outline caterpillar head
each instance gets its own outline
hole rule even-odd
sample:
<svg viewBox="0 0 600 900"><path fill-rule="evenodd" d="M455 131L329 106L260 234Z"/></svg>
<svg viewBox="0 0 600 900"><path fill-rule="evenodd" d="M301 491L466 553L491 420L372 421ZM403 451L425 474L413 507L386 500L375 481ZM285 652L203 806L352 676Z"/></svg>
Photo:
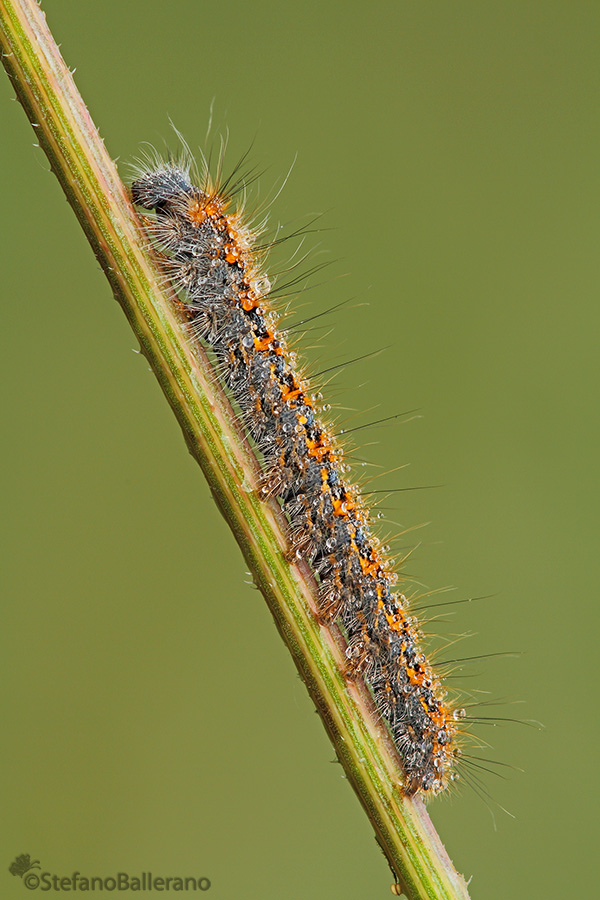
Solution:
<svg viewBox="0 0 600 900"><path fill-rule="evenodd" d="M167 205L175 197L181 198L182 194L192 194L194 190L189 178L189 174L187 170L178 165L165 163L153 171L147 171L141 172L138 178L132 183L131 190L133 203L147 210L159 210Z"/></svg>

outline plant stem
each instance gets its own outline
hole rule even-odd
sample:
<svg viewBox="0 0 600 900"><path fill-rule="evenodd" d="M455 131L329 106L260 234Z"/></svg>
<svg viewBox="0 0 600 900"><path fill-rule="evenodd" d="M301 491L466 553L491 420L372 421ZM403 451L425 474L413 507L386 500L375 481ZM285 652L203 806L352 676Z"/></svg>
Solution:
<svg viewBox="0 0 600 900"><path fill-rule="evenodd" d="M321 627L316 619L316 581L307 565L291 562L286 527L277 503L261 500L259 466L222 389L215 385L215 374L204 352L188 346L172 291L160 286L163 278L145 248L147 242L122 183L35 0L0 0L0 34L3 62L18 97L104 271L177 418L190 451L202 467L218 505L229 524L326 727L341 762L375 830L378 841L403 889L411 900L468 900L466 884L454 869L420 800L402 795L402 770L390 737L379 721L369 693L362 682L348 683L343 670L343 640L338 630Z"/></svg>

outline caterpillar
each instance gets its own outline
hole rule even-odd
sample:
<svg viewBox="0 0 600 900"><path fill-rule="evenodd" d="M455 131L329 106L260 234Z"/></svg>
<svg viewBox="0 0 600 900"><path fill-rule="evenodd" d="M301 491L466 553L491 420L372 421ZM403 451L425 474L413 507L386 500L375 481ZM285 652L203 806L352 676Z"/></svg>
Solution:
<svg viewBox="0 0 600 900"><path fill-rule="evenodd" d="M236 198L244 182L213 180L205 160L199 171L188 161L164 161L157 158L138 170L130 190L134 204L154 216L144 216L144 224L166 274L177 291L188 321L189 339L211 349L216 359L217 368L259 452L264 473L263 498L276 497L285 514L295 555L309 563L319 584L319 618L324 625L338 624L346 636L347 678L363 677L391 734L401 760L404 778L401 788L408 796L418 792L426 798L438 794L456 777L455 762L460 753L457 743L464 710L455 708L422 649L423 634L405 596L397 590L398 573L373 529L372 515L359 487L349 479L343 451L331 428L322 420L318 397L313 394L308 377L288 345L272 301L273 289L264 268L267 247L258 244L259 229L252 228Z"/></svg>

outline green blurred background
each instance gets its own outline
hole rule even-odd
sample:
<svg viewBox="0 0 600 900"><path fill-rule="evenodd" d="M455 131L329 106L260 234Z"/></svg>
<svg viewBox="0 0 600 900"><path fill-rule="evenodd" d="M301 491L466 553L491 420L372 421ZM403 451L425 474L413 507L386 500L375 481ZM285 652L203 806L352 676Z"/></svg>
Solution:
<svg viewBox="0 0 600 900"><path fill-rule="evenodd" d="M477 662L460 684L505 702L489 713L543 721L544 732L516 724L480 731L492 744L491 758L526 771L501 770L507 781L485 775L497 828L485 803L469 788L431 804L430 813L457 867L471 878L472 898L593 896L597 880L589 833L596 825L597 672L592 669L597 628L597 384L598 34L600 6L588 2L324 3L133 1L76 4L44 0L50 25L112 155L124 164L139 153L144 142L175 145L169 116L193 147L203 144L212 100L216 129L229 128L231 165L252 143L251 160L262 169L261 196L298 160L271 216L293 228L322 211L315 259L335 263L298 302L312 313L351 296L355 301L306 338L307 356L341 360L389 345L385 353L345 369L330 388L334 403L370 410L359 422L419 406L423 419L361 434L364 455L386 471L409 462L411 467L380 479L381 488L443 484L441 489L401 493L385 504L389 520L407 527L432 522L414 535L422 543L406 568L428 587L457 586L450 599L493 594L493 599L458 607L441 629L476 635L459 646L458 656L519 650L522 657ZM245 564L181 438L177 424L144 360L48 164L4 75L0 81L1 116L3 339L4 652L2 897L22 899L25 886L5 870L17 853L29 853L51 872L111 875L117 871L208 876L213 898L389 897L390 876L366 818L347 783L261 596L246 584Z"/></svg>

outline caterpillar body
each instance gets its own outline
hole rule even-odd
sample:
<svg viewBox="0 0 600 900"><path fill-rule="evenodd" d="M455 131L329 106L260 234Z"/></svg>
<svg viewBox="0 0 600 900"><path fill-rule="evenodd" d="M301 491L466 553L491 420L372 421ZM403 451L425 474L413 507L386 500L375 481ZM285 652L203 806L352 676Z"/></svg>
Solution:
<svg viewBox="0 0 600 900"><path fill-rule="evenodd" d="M422 633L404 595L395 589L398 577L386 552L373 532L368 506L358 487L349 480L343 452L331 430L320 418L318 401L277 323L278 318L270 300L271 284L263 269L265 250L257 245L257 234L245 221L242 209L235 209L235 190L211 180L206 166L195 184L188 163L157 161L140 172L131 187L134 204L155 214L144 221L163 266L179 295L189 319L190 339L213 349L219 370L263 459L265 495L277 497L289 523L290 539L298 557L308 561L319 583L319 614L323 624L337 622L346 634L348 677L363 676L394 739L404 770L403 792L427 797L440 793L454 778L460 720L465 712L453 706L422 649Z"/></svg>

